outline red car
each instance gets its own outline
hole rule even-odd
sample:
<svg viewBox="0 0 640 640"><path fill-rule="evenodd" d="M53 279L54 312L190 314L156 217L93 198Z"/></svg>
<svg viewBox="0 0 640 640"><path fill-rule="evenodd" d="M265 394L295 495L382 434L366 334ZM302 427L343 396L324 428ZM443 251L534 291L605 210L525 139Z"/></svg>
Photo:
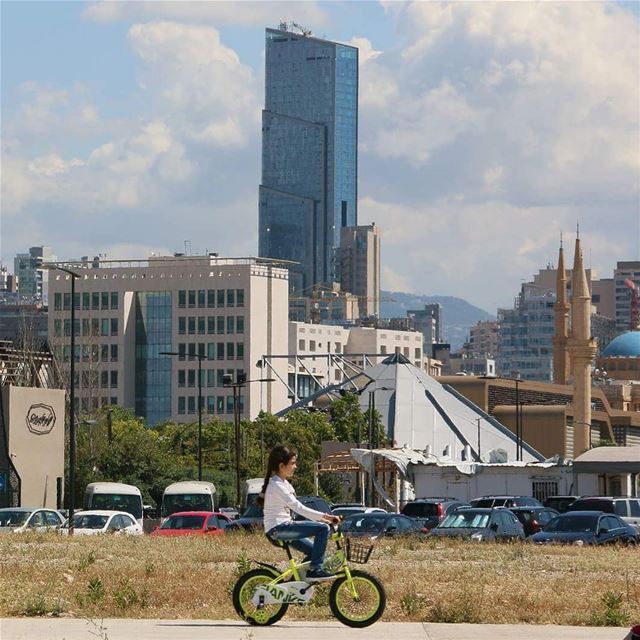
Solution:
<svg viewBox="0 0 640 640"><path fill-rule="evenodd" d="M177 512L168 517L164 523L150 534L152 536L171 536L194 535L216 535L223 534L227 524L232 521L222 513L207 511L194 511L192 512Z"/></svg>

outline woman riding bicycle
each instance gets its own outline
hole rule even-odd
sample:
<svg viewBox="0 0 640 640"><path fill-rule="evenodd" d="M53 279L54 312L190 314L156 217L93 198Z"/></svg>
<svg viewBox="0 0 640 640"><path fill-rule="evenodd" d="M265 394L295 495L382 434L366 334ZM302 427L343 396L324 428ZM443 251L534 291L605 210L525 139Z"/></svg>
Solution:
<svg viewBox="0 0 640 640"><path fill-rule="evenodd" d="M294 489L288 481L293 475L297 466L297 454L295 450L279 445L272 449L269 456L266 476L261 493L264 503L264 527L267 537L273 541L288 541L292 547L305 554L310 562L310 567L306 575L306 581L321 581L330 579L334 576L323 569L324 556L330 531L328 524L336 524L340 521L339 517L323 513L307 507L297 500ZM292 521L291 510L312 521Z"/></svg>

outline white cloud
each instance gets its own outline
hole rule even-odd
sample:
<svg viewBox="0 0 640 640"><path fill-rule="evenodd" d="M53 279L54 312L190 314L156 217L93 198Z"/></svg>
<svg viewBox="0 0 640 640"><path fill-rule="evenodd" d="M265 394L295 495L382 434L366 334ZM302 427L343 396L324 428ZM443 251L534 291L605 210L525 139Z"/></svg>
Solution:
<svg viewBox="0 0 640 640"><path fill-rule="evenodd" d="M133 21L152 19L165 19L195 22L209 21L216 24L258 26L277 23L282 17L291 16L295 11L295 19L303 24L318 26L325 24L328 17L316 1L299 2L294 5L289 2L261 2L212 0L195 2L189 0L177 1L142 1L128 2L117 0L104 0L99 2L92 2L88 4L83 14L86 19L98 22Z"/></svg>

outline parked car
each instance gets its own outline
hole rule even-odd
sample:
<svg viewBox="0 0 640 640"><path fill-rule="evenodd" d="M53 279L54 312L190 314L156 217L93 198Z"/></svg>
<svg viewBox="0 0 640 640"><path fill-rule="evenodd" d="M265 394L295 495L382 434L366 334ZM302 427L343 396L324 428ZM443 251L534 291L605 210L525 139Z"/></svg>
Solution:
<svg viewBox="0 0 640 640"><path fill-rule="evenodd" d="M543 502L544 506L550 508L557 510L560 513L565 513L568 509L571 504L576 500L580 498L580 496L569 496L550 496L546 498Z"/></svg>
<svg viewBox="0 0 640 640"><path fill-rule="evenodd" d="M344 518L354 515L362 514L377 513L389 513L384 509L372 507L356 506L351 506L349 507L342 507L332 508L331 513L333 515L340 516Z"/></svg>
<svg viewBox="0 0 640 640"><path fill-rule="evenodd" d="M522 524L524 529L525 536L529 536L540 531L554 518L561 514L556 510L544 507L515 507L510 509Z"/></svg>
<svg viewBox="0 0 640 640"><path fill-rule="evenodd" d="M219 507L218 511L232 520L237 519L240 515L238 511L235 507Z"/></svg>
<svg viewBox="0 0 640 640"><path fill-rule="evenodd" d="M232 520L222 513L206 511L177 512L168 517L160 527L151 532L151 536L157 537L195 535L219 535L224 533L226 527Z"/></svg>
<svg viewBox="0 0 640 640"><path fill-rule="evenodd" d="M414 535L420 534L420 526L415 520L404 515L392 513L371 513L350 516L343 521L339 527L342 532L351 537L372 537Z"/></svg>
<svg viewBox="0 0 640 640"><path fill-rule="evenodd" d="M56 529L62 525L64 519L60 513L52 509L20 507L14 508L4 508L0 509L0 533L12 532L16 533L30 531L44 531Z"/></svg>
<svg viewBox="0 0 640 640"><path fill-rule="evenodd" d="M504 508L476 508L472 507L459 510L449 515L437 526L431 530L429 536L440 537L459 537L479 541L493 540L498 541L507 541L525 538L524 529L521 523L512 512Z"/></svg>
<svg viewBox="0 0 640 640"><path fill-rule="evenodd" d="M74 535L93 535L105 533L112 533L134 535L142 535L144 531L142 527L130 513L105 510L86 510L75 513L73 518L74 528ZM60 529L61 534L69 534L69 521L67 519Z"/></svg>
<svg viewBox="0 0 640 640"><path fill-rule="evenodd" d="M533 535L529 538L530 542L541 544L558 543L567 543L581 545L598 545L618 543L637 545L639 536L636 529L622 520L619 516L598 511L570 511L558 516L549 523L544 530Z"/></svg>
<svg viewBox="0 0 640 640"><path fill-rule="evenodd" d="M226 533L231 533L239 531L243 531L247 532L261 530L263 529L263 508L257 504L253 504L247 508L241 517L230 522L226 528ZM326 513L332 512L328 503L321 496L303 496L297 498L300 502L312 509ZM305 519L297 514L293 514L293 519Z"/></svg>
<svg viewBox="0 0 640 640"><path fill-rule="evenodd" d="M431 497L414 500L405 504L401 511L404 515L421 520L423 528L427 529L431 529L439 524L446 516L462 507L470 507L469 503L454 498L440 497Z"/></svg>
<svg viewBox="0 0 640 640"><path fill-rule="evenodd" d="M484 508L505 507L509 508L523 506L543 506L541 502L532 497L524 496L515 496L501 495L499 496L485 496L471 500L470 503L472 507L479 508Z"/></svg>
<svg viewBox="0 0 640 640"><path fill-rule="evenodd" d="M568 511L600 511L611 514L615 514L622 518L626 523L632 525L640 532L640 498L624 497L597 497L584 497L577 500L571 504Z"/></svg>

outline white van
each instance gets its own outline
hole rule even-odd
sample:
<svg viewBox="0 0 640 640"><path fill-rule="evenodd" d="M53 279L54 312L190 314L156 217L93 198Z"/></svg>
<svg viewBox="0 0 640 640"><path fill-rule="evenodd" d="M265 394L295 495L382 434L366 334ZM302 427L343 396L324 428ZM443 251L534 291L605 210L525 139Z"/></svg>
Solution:
<svg viewBox="0 0 640 640"><path fill-rule="evenodd" d="M243 505L244 510L256 504L257 499L262 489L264 482L264 478L253 478L245 481L243 495L244 496Z"/></svg>
<svg viewBox="0 0 640 640"><path fill-rule="evenodd" d="M216 498L216 488L214 484L210 482L200 481L184 481L174 483L166 487L163 493L161 508L161 518L166 518L174 513L182 511L215 511Z"/></svg>
<svg viewBox="0 0 640 640"><path fill-rule="evenodd" d="M131 514L142 527L143 523L143 514L142 495L140 489L132 485L112 482L95 482L87 485L84 497L84 509L91 510L98 510L121 511Z"/></svg>

